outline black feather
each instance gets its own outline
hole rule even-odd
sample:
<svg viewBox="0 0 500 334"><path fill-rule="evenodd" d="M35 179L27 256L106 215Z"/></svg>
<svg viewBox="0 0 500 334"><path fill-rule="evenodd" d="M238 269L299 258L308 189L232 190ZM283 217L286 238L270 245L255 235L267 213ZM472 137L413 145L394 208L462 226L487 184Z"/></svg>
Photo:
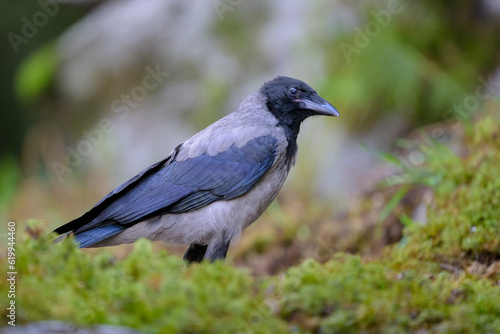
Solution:
<svg viewBox="0 0 500 334"><path fill-rule="evenodd" d="M74 231L77 235L96 228L114 224L127 227L151 217L168 213L180 213L192 211L200 208L215 201L223 199L228 200L242 195L252 188L272 165L275 160L277 140L274 136L268 135L254 138L241 147L231 146L225 151L213 156L204 153L197 157L176 162L174 155L150 167L109 194L92 209L81 217L57 229L57 233L64 233L68 231Z"/></svg>

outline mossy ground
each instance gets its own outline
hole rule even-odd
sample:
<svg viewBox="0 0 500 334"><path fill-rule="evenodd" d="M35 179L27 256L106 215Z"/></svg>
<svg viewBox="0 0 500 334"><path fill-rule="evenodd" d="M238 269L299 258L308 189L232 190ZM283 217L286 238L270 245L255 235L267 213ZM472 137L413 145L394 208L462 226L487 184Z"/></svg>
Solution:
<svg viewBox="0 0 500 334"><path fill-rule="evenodd" d="M18 232L16 251L17 280L16 303L18 324L41 320L56 319L83 326L98 324L113 324L127 326L148 333L208 332L217 333L286 333L290 332L351 333L500 333L500 180L500 117L494 113L486 113L467 129L464 141L464 155L456 155L440 144L427 151L426 163L407 171L405 175L408 185L417 180L432 193L432 201L426 204L427 218L423 224L402 215L402 238L397 242L383 247L375 259L336 251L347 251L349 247L328 245L328 239L322 239L320 249L316 248L321 233L327 230L317 227L328 220L320 209L315 214L315 224L300 227L300 211L291 221L289 229L269 228L269 233L241 246L241 252L271 253L274 247L292 251L303 246L305 256L317 255L274 275L266 276L254 275L243 266L235 267L231 261L186 266L179 256L170 256L164 251L155 251L150 241L140 240L126 257L118 259L108 250L89 251L76 249L70 239L54 246L46 228L39 223L31 223L27 233ZM7 298L1 298L2 319L6 319ZM9 287L3 279L0 283L0 293L5 296ZM270 210L287 222L287 215L280 215L282 208L274 207ZM234 261L240 261L246 254L238 254ZM6 267L6 257L1 257L2 267ZM369 231L376 231L378 225L372 224Z"/></svg>

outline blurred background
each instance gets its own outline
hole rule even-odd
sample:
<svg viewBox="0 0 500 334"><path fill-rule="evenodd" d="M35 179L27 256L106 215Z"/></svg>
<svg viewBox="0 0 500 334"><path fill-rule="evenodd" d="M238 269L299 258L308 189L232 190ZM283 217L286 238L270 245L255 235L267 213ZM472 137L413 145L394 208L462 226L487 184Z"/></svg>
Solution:
<svg viewBox="0 0 500 334"><path fill-rule="evenodd" d="M170 152L174 147L208 125L237 108L244 97L277 75L293 76L308 83L340 111L340 119L309 119L302 126L297 163L277 200L263 217L244 233L239 245L229 251L236 262L251 265L257 273L275 272L286 265L317 253L318 245L326 252L342 250L371 254L381 247L363 247L363 235L371 234L390 195L374 189L380 181L389 179L399 171L382 161L374 151L406 155L406 168L424 162L425 152L398 146L398 138L416 139L415 130L424 128L431 139L453 145L453 139L460 136L457 124L471 120L478 108L500 94L500 1L492 0L435 1L429 0L284 1L200 0L134 0L112 1L86 0L24 0L5 3L1 16L0 65L0 218L4 223L13 218L21 227L31 218L42 219L48 231L84 213L111 190ZM398 239L400 227L389 224L378 243L385 244ZM131 246L119 246L113 252L125 254ZM409 198L412 210L419 205ZM173 253L182 253L182 249L172 248Z"/></svg>

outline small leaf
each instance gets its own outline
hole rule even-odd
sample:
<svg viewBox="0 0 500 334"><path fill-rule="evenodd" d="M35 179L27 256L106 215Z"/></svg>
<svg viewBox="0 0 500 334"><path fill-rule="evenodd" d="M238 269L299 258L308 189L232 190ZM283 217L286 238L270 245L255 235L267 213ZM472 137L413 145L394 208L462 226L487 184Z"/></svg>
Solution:
<svg viewBox="0 0 500 334"><path fill-rule="evenodd" d="M17 97L24 102L31 102L39 98L49 87L55 75L57 64L57 57L55 43L49 43L31 54L20 64L15 77L15 89Z"/></svg>
<svg viewBox="0 0 500 334"><path fill-rule="evenodd" d="M400 220L401 222L404 226L409 227L415 225L415 223L408 215L404 214L400 216Z"/></svg>
<svg viewBox="0 0 500 334"><path fill-rule="evenodd" d="M379 216L379 224L383 222L390 214L408 191L410 187L404 186L399 189L398 190L388 202L381 211L380 215Z"/></svg>
<svg viewBox="0 0 500 334"><path fill-rule="evenodd" d="M361 143L360 146L367 151L375 155L381 159L397 166L402 166L403 163L395 156L391 154L374 149L363 143Z"/></svg>

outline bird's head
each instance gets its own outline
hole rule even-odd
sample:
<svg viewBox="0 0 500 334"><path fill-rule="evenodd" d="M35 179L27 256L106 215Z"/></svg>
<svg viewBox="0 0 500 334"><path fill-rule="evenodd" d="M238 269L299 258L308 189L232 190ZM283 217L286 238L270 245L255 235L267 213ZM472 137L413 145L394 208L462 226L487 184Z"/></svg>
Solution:
<svg viewBox="0 0 500 334"><path fill-rule="evenodd" d="M317 115L322 115L339 117L339 114L335 107L321 97L308 85L300 80L288 77L280 76L268 82L267 82L260 88L260 92L265 96L267 107L271 113L275 115L281 124L298 128L301 122L307 117Z"/></svg>

